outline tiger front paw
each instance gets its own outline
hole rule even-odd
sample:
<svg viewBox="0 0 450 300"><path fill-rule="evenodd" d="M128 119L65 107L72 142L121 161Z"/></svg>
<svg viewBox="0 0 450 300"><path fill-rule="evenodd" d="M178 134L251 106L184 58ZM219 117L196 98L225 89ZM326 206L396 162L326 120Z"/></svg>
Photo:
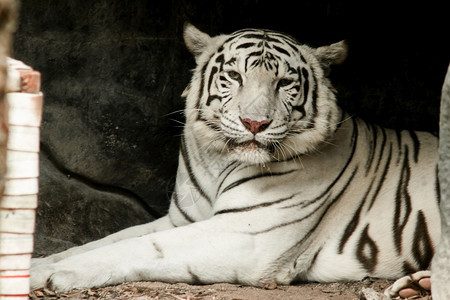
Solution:
<svg viewBox="0 0 450 300"><path fill-rule="evenodd" d="M103 268L99 264L94 266L88 267L81 265L74 265L59 263L49 265L40 265L31 269L30 283L32 290L46 288L59 292L66 292L76 288L85 288L105 286L112 277L107 268Z"/></svg>
<svg viewBox="0 0 450 300"><path fill-rule="evenodd" d="M430 281L431 271L420 271L409 275L405 276L397 280L390 286L385 290L384 294L391 298L409 298L417 296L425 296L431 294L431 279Z"/></svg>

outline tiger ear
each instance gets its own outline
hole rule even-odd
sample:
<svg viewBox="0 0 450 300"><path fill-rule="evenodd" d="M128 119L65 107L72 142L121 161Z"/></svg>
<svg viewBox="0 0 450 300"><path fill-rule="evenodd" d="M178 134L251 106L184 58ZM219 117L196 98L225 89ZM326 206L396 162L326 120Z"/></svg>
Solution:
<svg viewBox="0 0 450 300"><path fill-rule="evenodd" d="M315 54L326 71L332 65L336 64L340 64L346 59L348 52L348 45L346 41L342 39L342 41L326 46L319 47L315 50Z"/></svg>
<svg viewBox="0 0 450 300"><path fill-rule="evenodd" d="M201 31L191 24L189 23L185 23L184 28L184 35L183 35L185 43L188 49L196 58L202 54L211 42L212 38L207 34Z"/></svg>

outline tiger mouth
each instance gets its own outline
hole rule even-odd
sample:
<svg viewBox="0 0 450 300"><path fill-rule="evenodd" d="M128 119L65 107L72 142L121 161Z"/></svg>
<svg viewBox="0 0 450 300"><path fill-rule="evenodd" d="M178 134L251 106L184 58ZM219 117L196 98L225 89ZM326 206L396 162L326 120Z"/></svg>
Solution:
<svg viewBox="0 0 450 300"><path fill-rule="evenodd" d="M264 144L254 139L248 141L242 142L238 142L235 140L230 140L229 144L228 144L230 149L233 150L237 149L249 151L254 151L263 150L271 153L275 150L273 145L271 144L273 143L265 144Z"/></svg>

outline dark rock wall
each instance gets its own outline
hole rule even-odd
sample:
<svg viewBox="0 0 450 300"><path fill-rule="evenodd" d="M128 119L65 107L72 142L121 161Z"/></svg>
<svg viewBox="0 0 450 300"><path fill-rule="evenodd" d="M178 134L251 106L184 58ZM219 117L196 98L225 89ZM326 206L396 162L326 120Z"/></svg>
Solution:
<svg viewBox="0 0 450 300"><path fill-rule="evenodd" d="M176 170L178 145L181 129L183 101L179 96L188 82L194 61L183 45L182 36L183 22L188 21L212 35L248 27L269 28L289 33L301 41L316 47L346 38L351 46L348 61L331 72L331 77L339 91L340 103L351 112L388 127L420 129L437 132L440 90L450 57L449 44L443 42L441 33L445 32L443 7L412 6L406 7L349 5L344 1L309 1L295 2L248 0L240 1L174 1L104 0L90 1L22 0L19 25L14 44L14 55L41 72L45 103L41 139L41 178L36 239L36 255L48 254L98 238L128 226L150 221L166 212Z"/></svg>

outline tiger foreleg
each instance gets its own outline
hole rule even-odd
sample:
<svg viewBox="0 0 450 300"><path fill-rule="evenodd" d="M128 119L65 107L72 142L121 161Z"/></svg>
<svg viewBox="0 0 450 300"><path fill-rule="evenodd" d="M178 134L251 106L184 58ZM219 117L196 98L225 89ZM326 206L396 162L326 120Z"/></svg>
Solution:
<svg viewBox="0 0 450 300"><path fill-rule="evenodd" d="M54 263L72 256L76 255L115 243L122 240L142 236L154 232L166 230L174 227L171 222L169 216L166 216L159 219L149 223L128 228L118 232L110 235L104 238L91 242L81 246L71 248L62 252L54 254L44 258L36 258L32 259L32 267L35 267L39 265L48 264Z"/></svg>
<svg viewBox="0 0 450 300"><path fill-rule="evenodd" d="M397 280L390 286L384 291L385 295L391 298L410 298L416 296L424 296L430 293L431 289L431 282L430 278L431 272L429 271L421 271L405 276Z"/></svg>
<svg viewBox="0 0 450 300"><path fill-rule="evenodd" d="M65 291L75 288L97 287L122 283L128 281L150 280L155 281L197 283L232 282L239 282L252 285L258 285L261 275L268 265L268 261L265 257L263 247L257 245L253 236L233 231L225 223L215 222L215 218L162 232L125 240L70 257L49 265L35 266L31 271L31 284L33 289L46 287L59 291Z"/></svg>

